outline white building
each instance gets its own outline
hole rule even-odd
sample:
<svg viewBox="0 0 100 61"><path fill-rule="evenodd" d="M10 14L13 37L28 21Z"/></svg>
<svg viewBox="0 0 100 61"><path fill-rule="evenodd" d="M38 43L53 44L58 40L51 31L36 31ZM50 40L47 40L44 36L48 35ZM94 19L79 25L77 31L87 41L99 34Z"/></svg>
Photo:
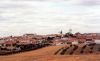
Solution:
<svg viewBox="0 0 100 61"><path fill-rule="evenodd" d="M72 42L72 44L79 44L77 43L79 42L76 41Z"/></svg>
<svg viewBox="0 0 100 61"><path fill-rule="evenodd" d="M96 40L94 41L96 44L100 44L100 40Z"/></svg>

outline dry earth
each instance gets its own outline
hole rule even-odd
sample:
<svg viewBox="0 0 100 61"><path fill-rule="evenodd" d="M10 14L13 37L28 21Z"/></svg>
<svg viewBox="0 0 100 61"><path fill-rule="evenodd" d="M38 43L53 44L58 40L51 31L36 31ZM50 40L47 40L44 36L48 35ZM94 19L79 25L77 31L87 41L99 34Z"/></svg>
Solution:
<svg viewBox="0 0 100 61"><path fill-rule="evenodd" d="M55 52L62 47L65 47L67 45L61 45L57 46L53 46L45 47L40 49L27 52L17 54L6 56L0 56L0 61L100 61L100 55L54 55Z"/></svg>

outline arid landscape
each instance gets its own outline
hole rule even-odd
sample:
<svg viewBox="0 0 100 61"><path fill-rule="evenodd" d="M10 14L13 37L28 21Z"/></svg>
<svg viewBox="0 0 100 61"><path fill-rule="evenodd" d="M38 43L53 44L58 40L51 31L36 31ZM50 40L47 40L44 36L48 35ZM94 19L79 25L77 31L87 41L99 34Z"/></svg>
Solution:
<svg viewBox="0 0 100 61"><path fill-rule="evenodd" d="M100 0L0 0L0 61L100 61Z"/></svg>
<svg viewBox="0 0 100 61"><path fill-rule="evenodd" d="M74 55L58 55L60 54L54 55L54 54L57 50L61 48L67 46L71 46L69 45L59 45L57 46L50 46L35 50L27 52L26 52L15 54L4 56L0 56L0 61L100 61L100 53L96 54L89 54L85 55L87 54L78 55L72 54ZM79 46L81 46L84 44L81 45L80 43Z"/></svg>

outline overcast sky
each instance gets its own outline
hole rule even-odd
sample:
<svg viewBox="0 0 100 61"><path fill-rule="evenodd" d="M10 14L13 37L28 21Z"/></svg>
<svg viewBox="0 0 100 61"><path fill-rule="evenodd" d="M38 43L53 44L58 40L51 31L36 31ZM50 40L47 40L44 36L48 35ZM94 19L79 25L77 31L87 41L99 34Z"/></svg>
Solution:
<svg viewBox="0 0 100 61"><path fill-rule="evenodd" d="M70 30L68 29L72 29L72 33L80 32L81 33L88 33L92 32L96 33L100 32L100 0L0 0L0 37L4 37L12 35L13 36L20 36L26 33L35 33L39 35L54 34L59 34L59 33L62 29L63 33L66 33Z"/></svg>

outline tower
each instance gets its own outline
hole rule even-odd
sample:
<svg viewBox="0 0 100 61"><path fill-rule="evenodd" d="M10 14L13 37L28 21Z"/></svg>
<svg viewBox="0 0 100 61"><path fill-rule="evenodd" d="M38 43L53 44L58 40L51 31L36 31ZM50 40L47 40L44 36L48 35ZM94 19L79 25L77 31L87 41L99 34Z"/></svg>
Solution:
<svg viewBox="0 0 100 61"><path fill-rule="evenodd" d="M60 33L61 35L62 33L62 29Z"/></svg>
<svg viewBox="0 0 100 61"><path fill-rule="evenodd" d="M72 29L69 29L69 32L72 33Z"/></svg>
<svg viewBox="0 0 100 61"><path fill-rule="evenodd" d="M61 39L63 37L62 30L58 33L60 33Z"/></svg>

